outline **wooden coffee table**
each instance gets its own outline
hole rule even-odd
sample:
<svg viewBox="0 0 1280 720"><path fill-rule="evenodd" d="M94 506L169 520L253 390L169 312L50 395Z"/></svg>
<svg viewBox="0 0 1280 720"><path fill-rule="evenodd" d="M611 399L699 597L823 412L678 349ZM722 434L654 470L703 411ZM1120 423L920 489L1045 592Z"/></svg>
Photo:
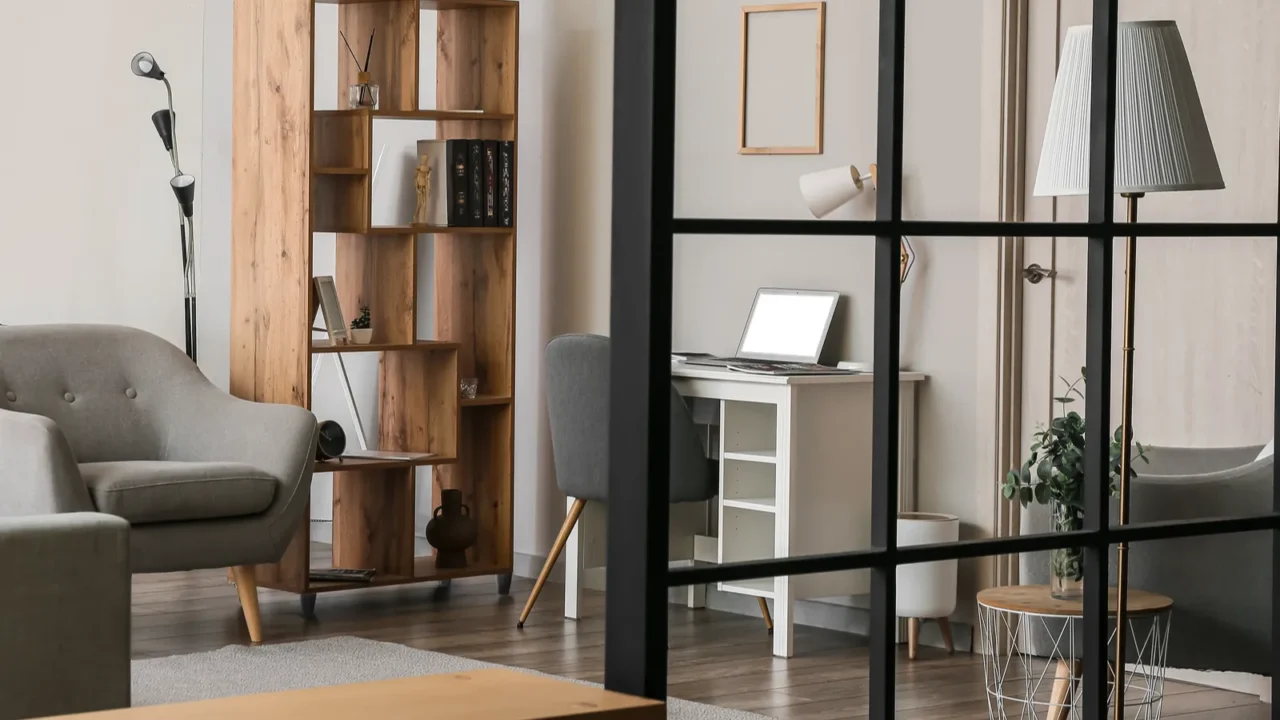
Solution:
<svg viewBox="0 0 1280 720"><path fill-rule="evenodd" d="M1083 617L1083 602L1053 599L1047 585L1024 585L993 588L978 593L980 631L985 649L985 679L991 719L1034 717L1062 720L1079 717L1076 699L1080 689L1082 635L1076 625ZM1162 704L1171 613L1174 601L1164 596L1130 588L1127 595L1125 637L1132 670L1124 670L1125 706L1141 720L1158 720ZM1036 670L1041 661L1027 650L1033 633L1053 646L1042 670ZM1117 601L1115 588L1109 590L1108 614L1113 626ZM1114 692L1116 669L1109 663L1111 692ZM1047 703L1040 690L1052 684ZM1112 627L1110 642L1114 642L1115 631Z"/></svg>
<svg viewBox="0 0 1280 720"><path fill-rule="evenodd" d="M666 717L665 703L637 698L563 680L505 669L493 669L236 697L190 703L99 712L62 717L101 720L278 720L282 718L304 718L308 720L357 720L370 717L382 720L420 720L426 716L435 720L661 720Z"/></svg>

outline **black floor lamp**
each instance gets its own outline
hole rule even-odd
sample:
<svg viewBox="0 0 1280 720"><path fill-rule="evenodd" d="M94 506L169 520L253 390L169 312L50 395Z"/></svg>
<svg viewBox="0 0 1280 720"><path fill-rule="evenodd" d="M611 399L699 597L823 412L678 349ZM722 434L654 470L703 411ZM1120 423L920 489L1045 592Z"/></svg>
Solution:
<svg viewBox="0 0 1280 720"><path fill-rule="evenodd" d="M152 115L152 120L171 160L175 174L170 183L179 205L180 242L184 281L184 307L186 338L186 353L192 361L197 361L197 311L196 250L193 218L194 214L195 178L181 171L176 134L176 116L173 105L173 95L170 83L153 56L147 52L140 52L133 58L131 66L135 75L164 82L168 98L168 109L159 110Z"/></svg>

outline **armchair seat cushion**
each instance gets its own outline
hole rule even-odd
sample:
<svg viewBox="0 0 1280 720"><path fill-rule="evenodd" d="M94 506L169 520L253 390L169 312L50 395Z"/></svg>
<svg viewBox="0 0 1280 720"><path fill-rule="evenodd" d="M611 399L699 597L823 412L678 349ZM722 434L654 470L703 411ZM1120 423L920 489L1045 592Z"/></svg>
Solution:
<svg viewBox="0 0 1280 720"><path fill-rule="evenodd" d="M246 464L213 462L124 461L80 464L80 469L97 511L123 518L133 525L240 517L262 513L270 506L275 496L278 481L268 473Z"/></svg>

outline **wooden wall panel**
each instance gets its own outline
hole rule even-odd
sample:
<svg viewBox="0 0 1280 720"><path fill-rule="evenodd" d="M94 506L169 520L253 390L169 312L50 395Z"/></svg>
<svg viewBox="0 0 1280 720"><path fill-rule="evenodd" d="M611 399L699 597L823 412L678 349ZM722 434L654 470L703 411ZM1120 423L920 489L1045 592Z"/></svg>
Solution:
<svg viewBox="0 0 1280 720"><path fill-rule="evenodd" d="M309 377L311 256L310 217L310 140L312 121L312 56L313 0L235 0L233 79L237 89L233 107L233 128L231 390L237 396L253 400L309 406Z"/></svg>
<svg viewBox="0 0 1280 720"><path fill-rule="evenodd" d="M346 37L362 64L365 59L371 33L377 31L369 67L372 82L380 88L380 110L419 110L419 90L420 14L418 0L387 0L382 2L341 5L339 16L339 29ZM339 37L338 91L340 100L345 108L350 85L356 82L359 69Z"/></svg>

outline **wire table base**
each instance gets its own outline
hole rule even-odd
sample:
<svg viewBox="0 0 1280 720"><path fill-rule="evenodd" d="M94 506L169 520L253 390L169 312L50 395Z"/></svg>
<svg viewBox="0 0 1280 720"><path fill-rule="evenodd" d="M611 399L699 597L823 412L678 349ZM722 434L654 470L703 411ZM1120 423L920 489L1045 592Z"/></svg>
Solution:
<svg viewBox="0 0 1280 720"><path fill-rule="evenodd" d="M1079 627L1084 616L1063 610L1060 603L1051 611L1039 611L1034 606L991 603L980 594L978 612L980 638L984 649L984 676L990 716L993 720L1077 720L1082 718L1080 685L1082 647ZM1166 606L1126 616L1127 665L1121 670L1126 719L1158 720L1161 716L1172 605L1170 601ZM1109 662L1108 704L1114 706L1117 669ZM1116 629L1112 620L1108 657L1113 656Z"/></svg>

